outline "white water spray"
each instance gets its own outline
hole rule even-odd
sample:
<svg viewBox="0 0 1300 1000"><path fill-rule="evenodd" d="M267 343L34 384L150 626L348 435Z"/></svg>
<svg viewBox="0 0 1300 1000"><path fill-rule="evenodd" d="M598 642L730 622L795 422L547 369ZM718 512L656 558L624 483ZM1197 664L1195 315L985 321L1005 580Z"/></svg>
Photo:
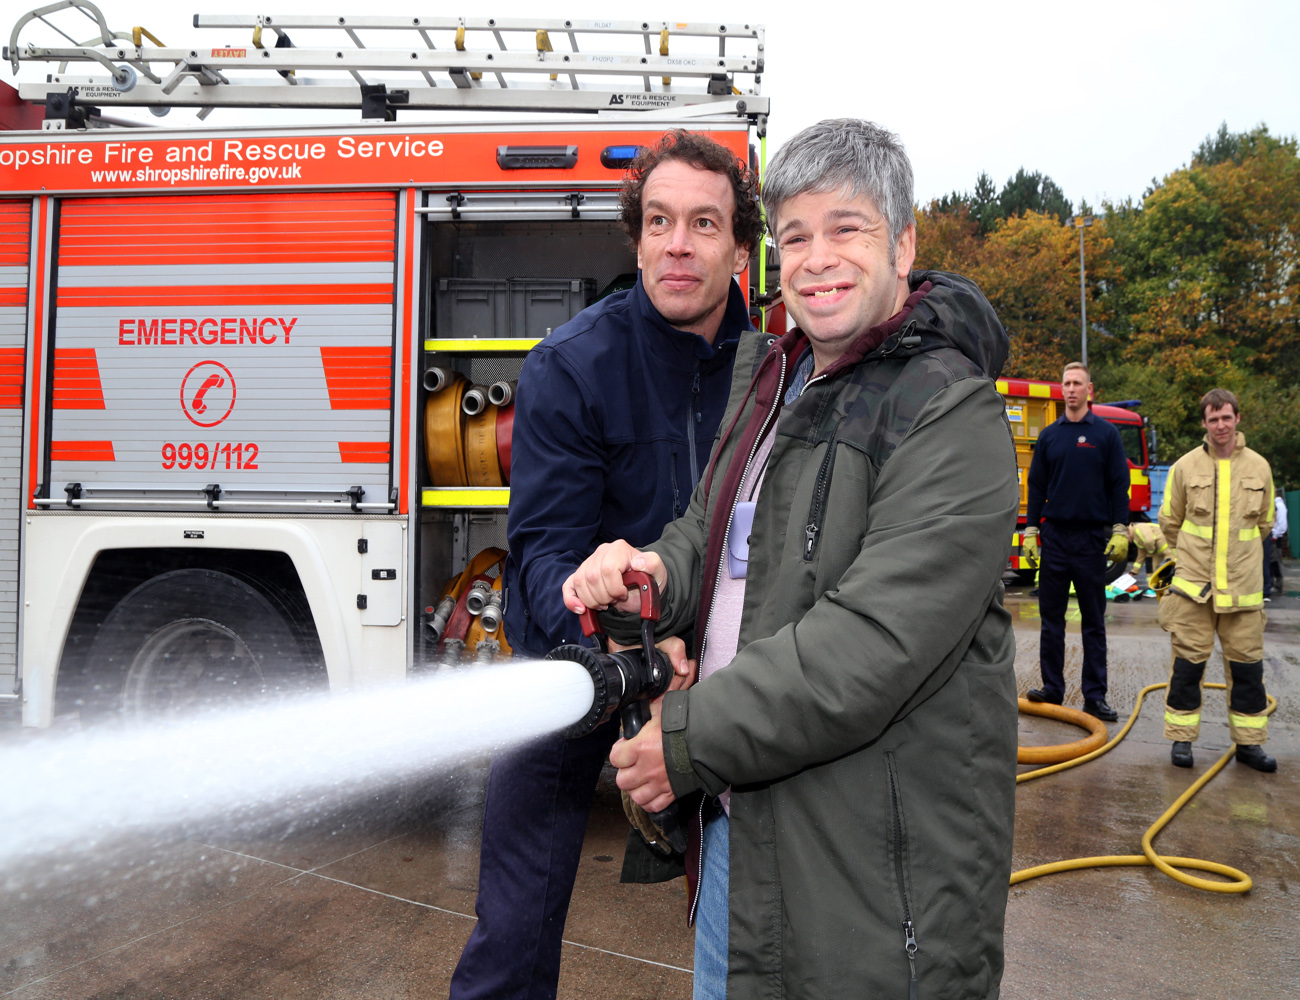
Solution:
<svg viewBox="0 0 1300 1000"><path fill-rule="evenodd" d="M36 733L0 749L0 869L37 853L67 849L88 850L123 834L196 822L247 823L335 805L399 779L449 767L468 758L560 729L577 721L592 704L593 684L583 667L568 661L535 661L470 669L352 694L313 696L281 704L209 713L194 718L70 733Z"/></svg>

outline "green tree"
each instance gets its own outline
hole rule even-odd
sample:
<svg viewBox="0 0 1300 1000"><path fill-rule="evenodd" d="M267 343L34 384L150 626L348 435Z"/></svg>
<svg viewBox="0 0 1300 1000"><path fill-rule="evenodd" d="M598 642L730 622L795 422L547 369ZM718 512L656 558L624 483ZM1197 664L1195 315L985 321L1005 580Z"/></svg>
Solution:
<svg viewBox="0 0 1300 1000"><path fill-rule="evenodd" d="M1014 176L1008 179L998 198L1002 216L1008 218L1022 215L1029 211L1053 216L1062 223L1073 214L1071 202L1066 198L1063 191L1051 178L1036 171L1031 173L1020 168Z"/></svg>

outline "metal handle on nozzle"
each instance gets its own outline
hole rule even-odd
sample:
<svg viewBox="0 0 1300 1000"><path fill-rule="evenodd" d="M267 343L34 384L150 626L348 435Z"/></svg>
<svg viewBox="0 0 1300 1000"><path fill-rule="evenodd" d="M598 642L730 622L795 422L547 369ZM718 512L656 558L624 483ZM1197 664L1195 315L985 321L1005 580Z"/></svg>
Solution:
<svg viewBox="0 0 1300 1000"><path fill-rule="evenodd" d="M673 671L667 656L654 645L654 626L661 618L660 592L653 576L642 571L628 570L622 577L624 584L640 590L642 648L610 652L602 652L574 644L560 646L547 654L547 659L570 660L581 664L591 676L594 690L592 705L583 718L564 732L568 739L588 735L617 712L620 716L624 738L633 739L651 718L650 702L667 691ZM673 807L648 816L674 850L684 852L687 847L685 833ZM588 637L604 634L592 609L585 609L580 616L583 633Z"/></svg>

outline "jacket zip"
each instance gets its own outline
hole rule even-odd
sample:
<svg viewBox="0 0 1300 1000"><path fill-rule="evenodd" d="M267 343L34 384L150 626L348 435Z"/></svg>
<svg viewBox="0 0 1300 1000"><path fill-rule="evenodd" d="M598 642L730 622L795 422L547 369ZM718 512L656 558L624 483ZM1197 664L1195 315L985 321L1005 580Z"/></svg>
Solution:
<svg viewBox="0 0 1300 1000"><path fill-rule="evenodd" d="M697 852L695 878L694 882L695 888L694 897L691 901L690 911L688 915L688 926L693 926L697 910L701 887L704 847L703 843L704 823L704 811L708 799L707 795L702 797L696 814L698 842L700 846Z"/></svg>
<svg viewBox="0 0 1300 1000"><path fill-rule="evenodd" d="M670 480L673 497L674 511L674 519L680 518L683 512L678 484L676 464L676 452L670 453Z"/></svg>
<svg viewBox="0 0 1300 1000"><path fill-rule="evenodd" d="M917 979L915 957L918 950L913 919L905 881L902 815L898 788L894 754L888 751L885 755L889 779L892 809L894 861L896 875L903 911L904 948L909 962L910 974L908 1000L917 1000L919 984Z"/></svg>
<svg viewBox="0 0 1300 1000"><path fill-rule="evenodd" d="M766 417L747 458L743 473L737 488L736 496L731 500L732 516L728 518L723 538L716 580L720 578L726 562L731 526L734 519L735 501L742 495L756 453L767 432L771 422L779 411L784 394L787 359L783 355L778 378L777 392L773 399L773 408ZM697 659L699 663L703 663L714 606L713 596L711 594L709 609L705 621L705 626Z"/></svg>
<svg viewBox="0 0 1300 1000"><path fill-rule="evenodd" d="M820 467L814 490L805 531L805 543L803 557L806 562L812 560L825 511L825 502L829 487L830 474L833 467L838 429L838 425L828 441L827 449Z"/></svg>
<svg viewBox="0 0 1300 1000"><path fill-rule="evenodd" d="M699 477L696 436L696 425L702 421L702 415L699 410L700 376L698 359L695 365L691 390L691 404L688 414L687 431L690 465L690 473L693 495Z"/></svg>

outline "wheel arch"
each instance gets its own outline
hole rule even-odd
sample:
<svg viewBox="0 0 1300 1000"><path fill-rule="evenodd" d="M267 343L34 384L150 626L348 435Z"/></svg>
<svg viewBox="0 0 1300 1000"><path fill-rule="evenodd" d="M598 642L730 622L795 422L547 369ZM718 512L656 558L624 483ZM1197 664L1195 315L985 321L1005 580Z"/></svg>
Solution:
<svg viewBox="0 0 1300 1000"><path fill-rule="evenodd" d="M334 539L319 537L322 525L327 535L355 536L357 527L326 520L319 526L279 520L226 519L192 522L169 518L124 518L34 517L28 529L29 544L44 554L39 567L29 566L25 575L22 641L24 724L47 727L54 718L60 671L66 659L90 648L86 635L111 611L113 587L119 598L141 581L182 566L223 570L244 579L290 613L294 620L314 635L331 686L352 673L354 639L339 596L338 570L326 552L337 547ZM283 566L277 571L267 556L282 558L293 575L292 583ZM125 566L130 572L124 580L119 576Z"/></svg>

